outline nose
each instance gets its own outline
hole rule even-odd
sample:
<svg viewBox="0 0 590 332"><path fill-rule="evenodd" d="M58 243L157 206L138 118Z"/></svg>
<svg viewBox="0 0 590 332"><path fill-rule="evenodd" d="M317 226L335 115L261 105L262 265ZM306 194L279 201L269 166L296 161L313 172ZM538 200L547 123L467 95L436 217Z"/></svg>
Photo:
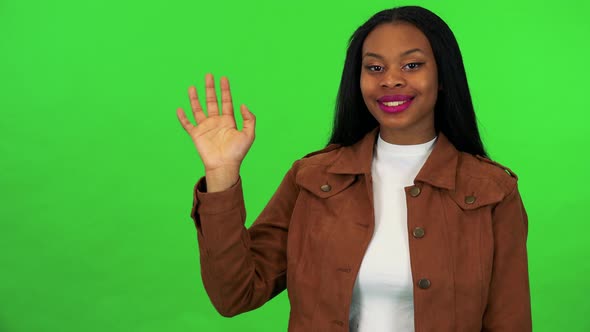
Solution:
<svg viewBox="0 0 590 332"><path fill-rule="evenodd" d="M385 88L402 87L406 85L406 81L401 72L393 70L388 70L382 77L381 86Z"/></svg>

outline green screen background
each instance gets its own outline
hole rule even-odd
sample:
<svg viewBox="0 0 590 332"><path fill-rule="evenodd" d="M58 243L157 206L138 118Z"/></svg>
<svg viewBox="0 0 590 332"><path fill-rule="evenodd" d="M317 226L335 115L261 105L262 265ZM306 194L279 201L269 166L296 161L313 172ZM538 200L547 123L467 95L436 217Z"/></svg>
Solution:
<svg viewBox="0 0 590 332"><path fill-rule="evenodd" d="M196 233L190 217L193 185L204 172L195 148L175 117L175 108L189 109L187 89L191 84L203 91L205 73L230 77L235 104L245 103L257 116L257 138L243 165L242 173L250 224L263 207L294 160L326 144L347 41L352 32L376 11L398 5L420 4L436 12L452 26L461 47L483 138L492 158L516 171L530 221L528 244L534 327L536 331L590 331L588 216L588 138L590 5L584 1L349 1L345 2L219 1L34 1L0 0L0 331L286 331L289 307L285 292L258 310L229 319L219 316L210 303L200 280Z"/></svg>

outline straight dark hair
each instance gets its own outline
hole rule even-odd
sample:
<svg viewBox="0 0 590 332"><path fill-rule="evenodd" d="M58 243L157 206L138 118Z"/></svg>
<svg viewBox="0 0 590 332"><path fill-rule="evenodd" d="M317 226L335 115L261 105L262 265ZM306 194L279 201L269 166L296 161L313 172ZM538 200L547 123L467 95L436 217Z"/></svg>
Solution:
<svg viewBox="0 0 590 332"><path fill-rule="evenodd" d="M362 47L367 36L373 29L382 24L400 22L407 22L421 30L430 42L435 58L438 70L439 85L443 88L439 91L435 107L435 131L443 133L458 150L476 155L487 156L486 152L480 137L466 75L460 50L454 34L448 26L439 16L424 8L417 6L402 6L378 12L354 32L349 41L343 72L337 97L335 115L332 132L329 144L351 145L357 142L370 131L379 125L367 108L362 97L360 86L360 79L362 60Z"/></svg>

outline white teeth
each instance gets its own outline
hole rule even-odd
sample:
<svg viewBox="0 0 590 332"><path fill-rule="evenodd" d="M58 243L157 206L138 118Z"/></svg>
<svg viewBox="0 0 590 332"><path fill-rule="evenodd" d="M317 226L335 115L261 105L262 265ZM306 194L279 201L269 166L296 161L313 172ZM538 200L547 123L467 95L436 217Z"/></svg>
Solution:
<svg viewBox="0 0 590 332"><path fill-rule="evenodd" d="M402 105L403 104L407 102L409 100L405 100L403 101L399 101L387 102L383 102L384 105L387 106L391 107L396 106Z"/></svg>

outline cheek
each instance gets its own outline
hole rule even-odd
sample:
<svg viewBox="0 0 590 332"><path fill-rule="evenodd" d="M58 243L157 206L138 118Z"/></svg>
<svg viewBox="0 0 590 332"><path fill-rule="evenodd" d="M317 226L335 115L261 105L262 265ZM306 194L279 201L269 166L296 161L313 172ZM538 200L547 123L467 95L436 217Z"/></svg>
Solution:
<svg viewBox="0 0 590 332"><path fill-rule="evenodd" d="M360 81L360 87L361 93L364 99L366 100L371 93L371 87L370 78L365 75L364 76L361 72Z"/></svg>
<svg viewBox="0 0 590 332"><path fill-rule="evenodd" d="M433 93L436 97L438 94L439 88L438 73L435 71L431 76L430 80L431 84L431 87L433 91Z"/></svg>
<svg viewBox="0 0 590 332"><path fill-rule="evenodd" d="M423 78L420 82L420 89L425 95L433 97L437 98L436 97L438 94L439 87L438 86L438 80L437 75L429 75Z"/></svg>

